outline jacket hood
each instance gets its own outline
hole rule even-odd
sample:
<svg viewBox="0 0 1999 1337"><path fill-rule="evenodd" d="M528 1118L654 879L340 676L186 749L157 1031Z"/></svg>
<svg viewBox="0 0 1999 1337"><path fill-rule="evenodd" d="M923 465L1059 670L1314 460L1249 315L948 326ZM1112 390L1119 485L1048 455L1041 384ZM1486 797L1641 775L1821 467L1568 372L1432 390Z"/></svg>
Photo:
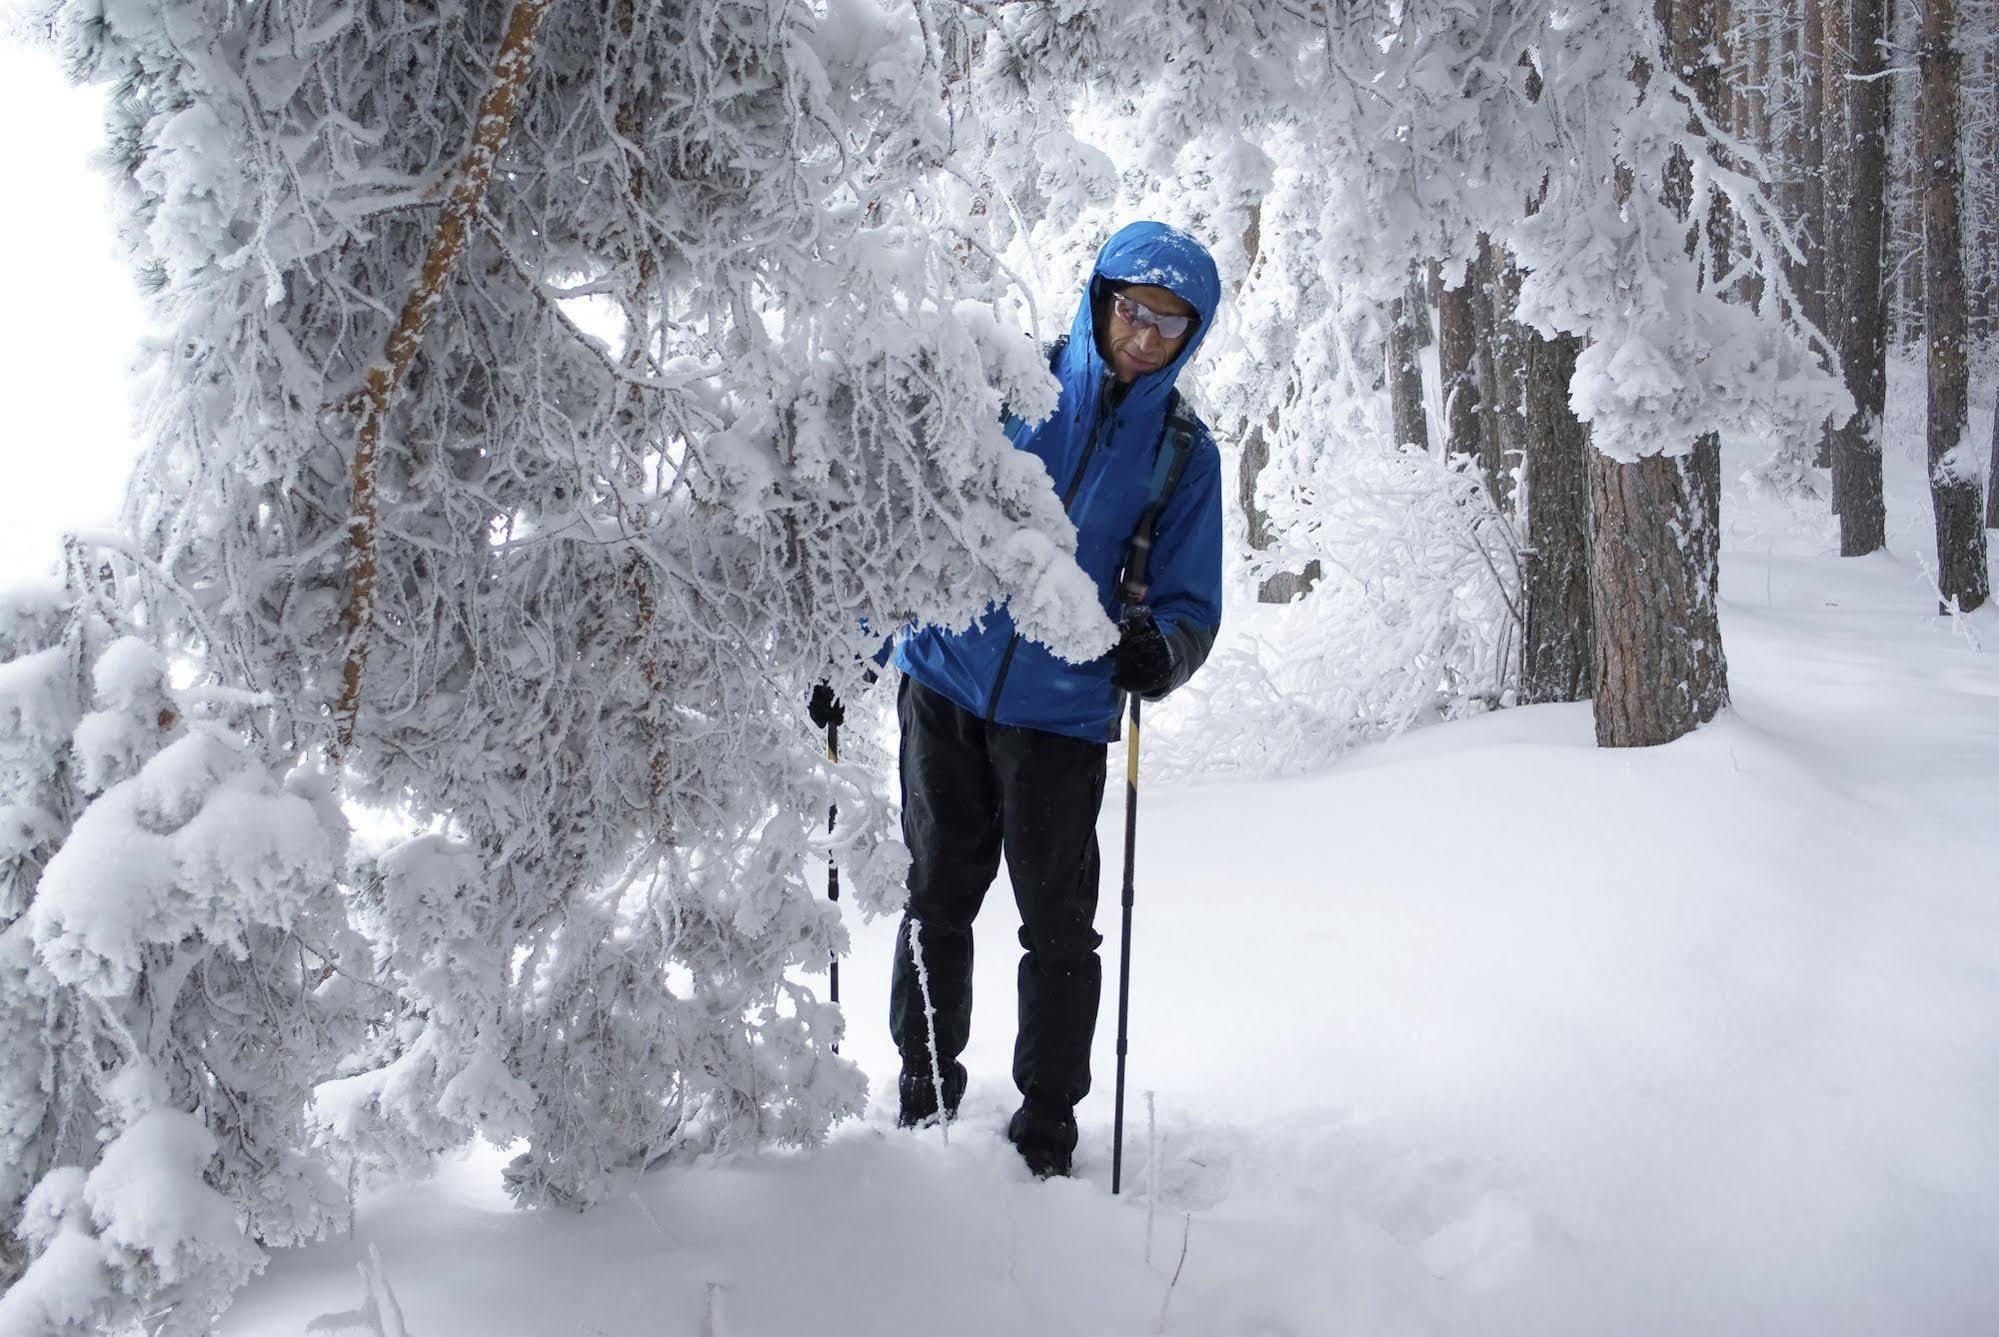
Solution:
<svg viewBox="0 0 1999 1337"><path fill-rule="evenodd" d="M1194 307L1199 321L1172 363L1137 378L1127 396L1128 404L1158 407L1161 412L1180 372L1191 360L1211 328L1220 305L1221 287L1216 266L1208 250L1190 234L1162 223L1148 220L1131 223L1117 231L1102 247L1072 325L1064 361L1076 360L1078 370L1086 373L1086 384L1095 384L1107 371L1096 342L1095 299L1106 281L1162 286Z"/></svg>

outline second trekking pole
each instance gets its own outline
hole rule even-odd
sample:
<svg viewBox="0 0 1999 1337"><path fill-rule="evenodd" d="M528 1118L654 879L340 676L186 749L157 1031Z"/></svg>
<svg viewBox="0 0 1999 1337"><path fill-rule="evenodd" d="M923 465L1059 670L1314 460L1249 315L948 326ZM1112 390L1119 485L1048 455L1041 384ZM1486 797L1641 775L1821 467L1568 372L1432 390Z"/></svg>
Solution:
<svg viewBox="0 0 1999 1337"><path fill-rule="evenodd" d="M1120 1190L1128 1025L1129 983L1134 897L1134 869L1140 738L1140 698L1134 693L1130 698L1127 768L1126 816L1122 894L1122 916L1116 1054L1112 1182L1111 1191L1115 1196Z"/></svg>

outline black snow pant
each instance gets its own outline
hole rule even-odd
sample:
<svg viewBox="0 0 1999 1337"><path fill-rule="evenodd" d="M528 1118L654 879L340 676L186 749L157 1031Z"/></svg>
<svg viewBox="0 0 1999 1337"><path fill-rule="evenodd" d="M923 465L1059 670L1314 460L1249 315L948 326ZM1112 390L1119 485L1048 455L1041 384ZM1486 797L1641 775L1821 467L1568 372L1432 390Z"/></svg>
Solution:
<svg viewBox="0 0 1999 1337"><path fill-rule="evenodd" d="M1100 935L1094 930L1100 863L1095 827L1105 788L1106 744L988 722L906 676L898 697L904 836L912 857L908 906L898 936L890 996L890 1027L907 1073L931 1073L930 1037L911 943L918 938L934 1016L937 1061L947 1073L968 1043L972 1004L973 922L1004 855L1022 922L1013 1077L1022 1094L1074 1106L1090 1089L1089 1057L1101 993Z"/></svg>

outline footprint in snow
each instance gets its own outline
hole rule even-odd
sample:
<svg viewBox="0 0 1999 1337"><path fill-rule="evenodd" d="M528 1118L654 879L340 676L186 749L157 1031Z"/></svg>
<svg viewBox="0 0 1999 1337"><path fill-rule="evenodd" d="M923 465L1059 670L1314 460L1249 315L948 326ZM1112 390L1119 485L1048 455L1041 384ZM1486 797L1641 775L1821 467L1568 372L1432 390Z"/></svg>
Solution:
<svg viewBox="0 0 1999 1337"><path fill-rule="evenodd" d="M1452 1155L1404 1152L1363 1175L1348 1197L1353 1211L1414 1250L1432 1276L1476 1287L1496 1284L1511 1275L1536 1240L1533 1214L1487 1181L1487 1176L1468 1160Z"/></svg>

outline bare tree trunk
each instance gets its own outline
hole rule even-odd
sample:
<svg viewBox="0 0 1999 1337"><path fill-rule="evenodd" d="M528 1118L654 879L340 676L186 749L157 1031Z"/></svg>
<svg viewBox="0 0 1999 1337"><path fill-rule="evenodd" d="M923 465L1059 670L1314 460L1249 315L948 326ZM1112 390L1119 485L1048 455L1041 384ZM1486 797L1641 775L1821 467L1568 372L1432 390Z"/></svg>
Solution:
<svg viewBox="0 0 1999 1337"><path fill-rule="evenodd" d="M1481 391L1479 407L1482 469L1495 504L1506 514L1514 513L1514 475L1524 453L1525 409L1525 360L1522 329L1512 320L1522 277L1503 248L1487 242L1482 248L1474 291L1474 313L1477 329L1477 373Z"/></svg>
<svg viewBox="0 0 1999 1337"><path fill-rule="evenodd" d="M1402 297L1391 304L1386 374L1391 396L1391 420L1397 444L1427 451L1429 433L1424 403L1420 351L1431 340L1423 283L1412 278Z"/></svg>
<svg viewBox="0 0 1999 1337"><path fill-rule="evenodd" d="M1807 319L1837 348L1839 335L1829 324L1825 254L1827 194L1824 169L1825 151L1825 51L1822 0L1804 0L1804 20L1799 67L1804 107L1800 125L1804 203L1800 241L1804 257L1804 274L1799 297ZM1830 434L1821 434L1816 461L1820 467L1831 467Z"/></svg>
<svg viewBox="0 0 1999 1337"><path fill-rule="evenodd" d="M1845 316L1845 280L1844 271L1846 211L1851 195L1850 77L1853 65L1849 0L1827 0L1821 5L1824 26L1823 75L1824 155L1823 170L1826 195L1826 230L1824 245L1828 315L1833 324L1843 329Z"/></svg>
<svg viewBox="0 0 1999 1337"><path fill-rule="evenodd" d="M1979 85L1984 102L1973 160L1977 176L1979 208L1973 247L1971 271L1973 279L1967 330L1974 345L1999 339L1999 3L1987 3L1991 24L1982 43L1984 53Z"/></svg>
<svg viewBox="0 0 1999 1337"><path fill-rule="evenodd" d="M1712 536L1698 533L1711 506L1699 495L1706 485L1690 458L1649 457L1624 465L1591 450L1586 452L1590 517L1590 607L1594 637L1592 664L1595 730L1599 747L1649 746L1671 741L1713 718L1728 701L1726 661L1720 637L1711 554L1717 549Z"/></svg>
<svg viewBox="0 0 1999 1337"><path fill-rule="evenodd" d="M1890 102L1900 101L1890 120L1907 127L1909 132L1895 134L1891 140L1891 171L1899 164L1899 178L1891 188L1890 236L1883 263L1893 271L1894 307L1890 321L1891 339L1909 345L1925 337L1928 325L1925 265L1924 217L1927 171L1922 144L1920 80L1900 79L1890 81ZM1919 0L1894 0L1888 27L1911 35L1911 41L1920 41L1921 14ZM1901 53L1905 66L1911 48L1906 46ZM1900 154L1894 152L1895 140L1899 140Z"/></svg>
<svg viewBox="0 0 1999 1337"><path fill-rule="evenodd" d="M361 412L352 467L350 542L352 581L342 615L348 644L336 709L336 761L352 745L360 707L360 690L370 647L378 553L376 488L381 434L398 390L420 346L424 332L463 251L469 224L483 201L534 62L536 29L552 0L516 0L494 60L489 83L472 124L472 140L429 245L417 278L387 339L384 358L369 368L356 406Z"/></svg>
<svg viewBox="0 0 1999 1337"><path fill-rule="evenodd" d="M1823 0L1820 6L1824 30L1821 68L1823 141L1822 174L1824 195L1821 244L1823 329L1836 349L1844 346L1847 313L1844 275L1846 203L1850 198L1848 103L1850 60L1850 32L1845 0ZM1833 431L1829 423L1821 440L1818 463L1830 468L1833 456Z"/></svg>
<svg viewBox="0 0 1999 1337"><path fill-rule="evenodd" d="M1586 699L1590 694L1593 669L1592 620L1589 580L1587 457L1593 454L1586 425L1577 419L1569 403L1570 384L1582 343L1572 335L1546 339L1527 331L1525 342L1527 417L1521 491L1528 529L1523 575L1524 618L1521 699L1526 704Z"/></svg>
<svg viewBox="0 0 1999 1337"><path fill-rule="evenodd" d="M1955 46L1956 0L1927 0L1921 46L1923 156L1927 167L1925 200L1926 308L1928 334L1928 454L1938 553L1938 584L1943 601L1967 612L1982 605L1990 594L1985 537L1979 510L1979 483L1968 431L1968 380L1964 281L1961 246L1958 82L1962 60Z"/></svg>
<svg viewBox="0 0 1999 1337"><path fill-rule="evenodd" d="M1834 432L1833 507L1840 523L1842 556L1864 556L1886 546L1881 454L1887 347L1883 308L1883 235L1887 175L1888 89L1882 77L1884 25L1889 0L1851 0L1854 78L1848 86L1852 136L1852 191L1847 220L1845 278L1847 316L1840 345L1845 377L1856 403L1856 413Z"/></svg>
<svg viewBox="0 0 1999 1337"><path fill-rule="evenodd" d="M1664 30L1672 34L1674 59L1710 121L1722 121L1723 84L1718 41L1723 12L1710 0L1683 0ZM1722 481L1719 435L1711 432L1697 440L1689 462L1699 479L1691 494L1702 507L1701 524L1688 538L1690 552L1700 542L1712 542L1713 553L1694 555L1717 571ZM1703 284L1716 285L1730 263L1734 219L1722 200L1712 202L1704 219L1689 218L1688 253L1695 253L1698 240L1696 229L1705 229L1709 248L1708 271L1703 276ZM1691 214L1691 163L1684 163L1685 173L1673 173L1668 190L1669 197L1677 195L1677 206L1683 215ZM1689 132L1700 133L1699 122L1690 120Z"/></svg>
<svg viewBox="0 0 1999 1337"><path fill-rule="evenodd" d="M1461 285L1442 289L1439 304L1439 353L1446 454L1481 455L1479 412L1480 391L1476 372L1477 332L1472 289L1478 281L1478 265L1470 264Z"/></svg>
<svg viewBox="0 0 1999 1337"><path fill-rule="evenodd" d="M1786 21L1779 35L1774 68L1768 76L1787 91L1773 102L1766 98L1766 107L1774 107L1778 113L1770 118L1776 130L1776 154L1783 171L1780 198L1783 220L1799 240L1801 253L1807 240L1804 227L1809 211L1809 185L1805 166L1806 138L1804 117L1798 113L1805 79L1803 24ZM1802 303L1807 299L1809 289L1807 267L1802 259L1794 261L1787 256L1784 261L1787 282ZM1785 81L1790 81L1798 91L1791 92Z"/></svg>
<svg viewBox="0 0 1999 1337"><path fill-rule="evenodd" d="M1759 153L1769 155L1772 150L1768 111L1770 82L1773 76L1772 45L1766 24L1759 24L1753 36L1746 37L1747 85L1737 96L1741 112L1738 135ZM1763 297L1764 282L1760 274L1752 272L1742 280L1743 299L1749 305L1760 305ZM1738 34L1742 33L1748 20L1738 19Z"/></svg>
<svg viewBox="0 0 1999 1337"><path fill-rule="evenodd" d="M1989 529L1999 529L1999 402L1995 402L1992 440L1987 472L1987 491L1985 517L1985 526Z"/></svg>

